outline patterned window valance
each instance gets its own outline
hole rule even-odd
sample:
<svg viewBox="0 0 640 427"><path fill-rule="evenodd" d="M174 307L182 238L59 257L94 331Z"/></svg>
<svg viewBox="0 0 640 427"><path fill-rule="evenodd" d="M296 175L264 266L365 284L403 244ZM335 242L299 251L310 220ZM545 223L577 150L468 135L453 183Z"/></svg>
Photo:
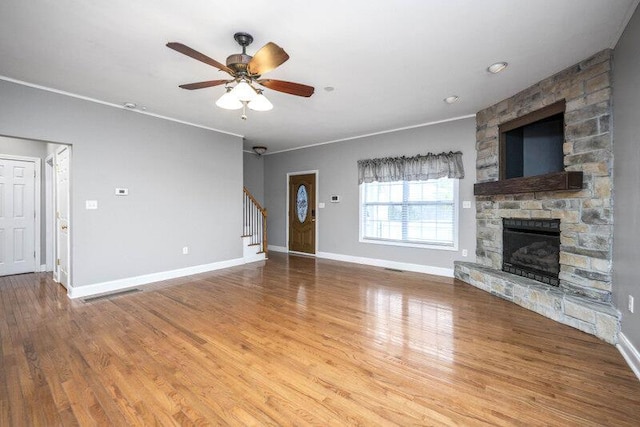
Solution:
<svg viewBox="0 0 640 427"><path fill-rule="evenodd" d="M413 157L392 157L362 160L358 160L358 183L405 181L413 181L435 179L446 177L459 179L464 178L464 171L461 152L454 152L435 154L418 155Z"/></svg>

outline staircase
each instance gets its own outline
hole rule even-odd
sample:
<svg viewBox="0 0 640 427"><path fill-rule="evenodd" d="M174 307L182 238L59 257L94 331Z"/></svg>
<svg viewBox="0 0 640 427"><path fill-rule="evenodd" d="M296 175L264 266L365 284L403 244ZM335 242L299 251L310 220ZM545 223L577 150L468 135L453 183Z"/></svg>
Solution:
<svg viewBox="0 0 640 427"><path fill-rule="evenodd" d="M267 257L267 212L253 196L246 187L243 187L243 256L245 263L265 260Z"/></svg>

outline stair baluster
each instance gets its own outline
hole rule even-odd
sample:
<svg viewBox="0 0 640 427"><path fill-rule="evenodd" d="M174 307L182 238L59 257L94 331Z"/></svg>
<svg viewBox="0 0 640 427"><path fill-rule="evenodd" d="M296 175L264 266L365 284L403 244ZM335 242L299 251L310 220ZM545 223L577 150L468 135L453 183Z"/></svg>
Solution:
<svg viewBox="0 0 640 427"><path fill-rule="evenodd" d="M254 245L261 245L261 252L268 253L267 226L267 210L263 208L246 187L243 187L243 237L250 237L250 243Z"/></svg>

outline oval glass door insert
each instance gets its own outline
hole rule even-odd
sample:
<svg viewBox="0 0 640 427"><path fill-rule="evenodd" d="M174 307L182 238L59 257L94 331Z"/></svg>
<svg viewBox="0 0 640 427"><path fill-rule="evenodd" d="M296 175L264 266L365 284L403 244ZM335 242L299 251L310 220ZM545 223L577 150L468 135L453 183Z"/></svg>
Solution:
<svg viewBox="0 0 640 427"><path fill-rule="evenodd" d="M298 219L300 223L304 223L307 217L308 209L308 196L307 191L304 185L300 185L297 192L296 201L296 210Z"/></svg>

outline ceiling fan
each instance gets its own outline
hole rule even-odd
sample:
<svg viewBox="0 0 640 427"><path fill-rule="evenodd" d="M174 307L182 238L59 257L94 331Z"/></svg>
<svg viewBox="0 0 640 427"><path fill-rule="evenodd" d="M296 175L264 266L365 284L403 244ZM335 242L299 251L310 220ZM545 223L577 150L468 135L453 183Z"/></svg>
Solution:
<svg viewBox="0 0 640 427"><path fill-rule="evenodd" d="M180 88L191 90L206 88L225 84L226 92L216 103L219 107L227 109L244 109L242 118L246 120L246 107L258 111L267 111L274 107L262 93L262 89L254 87L255 83L273 90L289 94L305 97L310 97L314 92L314 87L298 83L272 79L261 79L262 75L275 69L289 59L289 55L280 47L274 43L270 42L257 51L254 56L246 55L246 47L253 42L253 37L249 33L239 32L234 34L234 38L242 48L242 53L234 54L227 57L225 65L181 43L175 42L169 42L166 46L174 50L211 66L230 75L229 79L212 80L180 85Z"/></svg>

